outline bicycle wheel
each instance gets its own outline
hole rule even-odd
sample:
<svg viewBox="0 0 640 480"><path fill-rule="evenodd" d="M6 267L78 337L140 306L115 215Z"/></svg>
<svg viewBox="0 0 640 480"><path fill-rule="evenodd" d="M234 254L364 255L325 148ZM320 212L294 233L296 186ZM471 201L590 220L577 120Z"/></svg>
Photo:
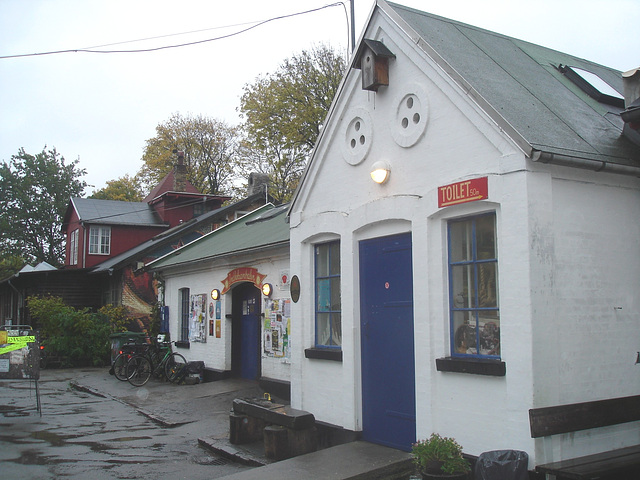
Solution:
<svg viewBox="0 0 640 480"><path fill-rule="evenodd" d="M152 372L152 368L150 360L144 356L134 356L129 361L127 365L127 379L129 383L135 386L143 386L149 379Z"/></svg>
<svg viewBox="0 0 640 480"><path fill-rule="evenodd" d="M131 357L131 355L127 353L120 353L116 358L113 365L114 374L117 379L121 381L127 381L127 364Z"/></svg>
<svg viewBox="0 0 640 480"><path fill-rule="evenodd" d="M186 369L186 360L182 354L176 353L172 353L167 359L165 365L165 376L169 381L174 382L180 377L180 374L185 367Z"/></svg>

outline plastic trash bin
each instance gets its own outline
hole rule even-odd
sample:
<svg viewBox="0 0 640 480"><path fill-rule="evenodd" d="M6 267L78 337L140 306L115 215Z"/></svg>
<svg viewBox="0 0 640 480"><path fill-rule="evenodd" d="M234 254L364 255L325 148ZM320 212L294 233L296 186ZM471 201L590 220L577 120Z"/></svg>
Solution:
<svg viewBox="0 0 640 480"><path fill-rule="evenodd" d="M507 450L497 450L482 453L478 459L475 468L475 480L528 480L528 455L525 451Z"/></svg>
<svg viewBox="0 0 640 480"><path fill-rule="evenodd" d="M110 335L111 345L111 365L115 361L115 357L117 357L122 346L126 343L142 343L146 342L147 334L143 332L130 332L123 332L115 333Z"/></svg>

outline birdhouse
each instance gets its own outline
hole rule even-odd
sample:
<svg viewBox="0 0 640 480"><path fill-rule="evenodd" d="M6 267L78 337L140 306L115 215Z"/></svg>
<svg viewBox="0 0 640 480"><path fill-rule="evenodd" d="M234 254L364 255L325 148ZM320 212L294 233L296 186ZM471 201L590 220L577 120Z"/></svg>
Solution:
<svg viewBox="0 0 640 480"><path fill-rule="evenodd" d="M380 86L389 86L389 58L395 58L395 55L380 41L368 39L363 39L354 61L354 67L361 69L362 75L362 87L364 90L377 91Z"/></svg>

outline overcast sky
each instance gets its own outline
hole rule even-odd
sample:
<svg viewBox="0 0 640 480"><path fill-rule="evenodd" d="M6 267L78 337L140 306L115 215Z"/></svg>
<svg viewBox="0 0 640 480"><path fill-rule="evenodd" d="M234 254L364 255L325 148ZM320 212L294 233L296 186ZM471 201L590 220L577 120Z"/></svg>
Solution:
<svg viewBox="0 0 640 480"><path fill-rule="evenodd" d="M349 2L330 7L328 0L0 0L0 56L83 49L106 50L148 49L216 38L238 32L264 20L314 9L318 11L267 22L244 33L192 46L141 53L66 53L0 59L0 160L7 161L22 148L32 155L54 146L68 161L79 159L79 167L87 170L88 194L105 186L105 181L138 173L146 140L155 136L155 127L175 113L208 116L237 125L239 100L244 85L252 83L256 77L274 72L283 60L323 42L347 54ZM402 4L575 55L623 71L640 66L639 44L640 0L396 0ZM373 0L355 0L357 40L373 5Z"/></svg>

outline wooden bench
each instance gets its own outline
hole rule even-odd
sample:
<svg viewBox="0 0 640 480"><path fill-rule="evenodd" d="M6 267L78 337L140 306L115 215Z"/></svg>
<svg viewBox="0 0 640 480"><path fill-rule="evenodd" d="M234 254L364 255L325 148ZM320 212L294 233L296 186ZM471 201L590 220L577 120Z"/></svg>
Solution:
<svg viewBox="0 0 640 480"><path fill-rule="evenodd" d="M265 455L268 459L281 460L308 453L317 450L317 431L315 425L315 418L310 412L294 409L287 405L276 403L270 400L257 398L249 399L244 399L234 399L232 411L230 415L230 443L235 444L244 444L259 441L264 441Z"/></svg>
<svg viewBox="0 0 640 480"><path fill-rule="evenodd" d="M640 395L534 409L529 410L531 437L536 438L632 422L640 420ZM547 476L552 475L560 479L590 480L612 475L621 475L635 471L640 471L640 445L638 445L536 466L536 471Z"/></svg>

